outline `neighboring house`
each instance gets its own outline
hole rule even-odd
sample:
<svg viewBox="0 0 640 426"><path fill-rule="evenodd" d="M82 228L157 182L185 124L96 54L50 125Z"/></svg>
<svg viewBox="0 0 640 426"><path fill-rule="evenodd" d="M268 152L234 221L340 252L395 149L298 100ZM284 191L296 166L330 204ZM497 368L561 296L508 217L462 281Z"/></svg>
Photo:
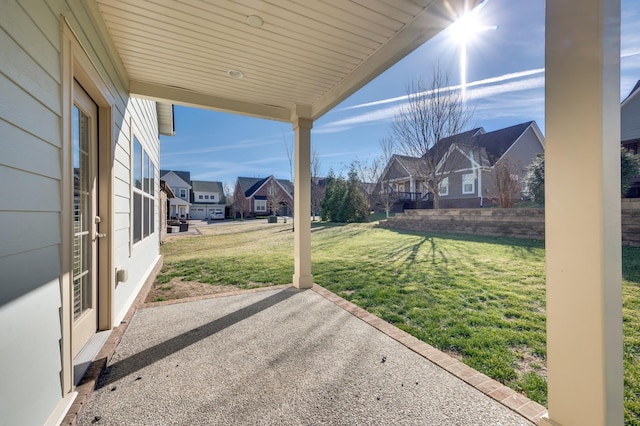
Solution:
<svg viewBox="0 0 640 426"><path fill-rule="evenodd" d="M526 176L526 168L533 160L537 154L544 152L544 139L535 122L531 121L491 132L486 132L481 127L456 135L442 139L437 143L445 144L447 155L460 157L446 163L456 165L454 170L446 170L447 176L440 184L440 208L462 208L481 207L491 203L491 199L496 195L493 189L494 170L497 165L508 163L516 168L519 182ZM381 188L386 185L387 190L394 198L396 205L405 208L429 205L421 202L431 198L423 183L425 174L425 168L422 158L394 155L386 166L379 183Z"/></svg>
<svg viewBox="0 0 640 426"><path fill-rule="evenodd" d="M192 188L190 176L190 172L184 171L178 171L160 170L160 178L168 183L176 196L170 200L169 213L169 217L173 219L190 219L191 201L191 192Z"/></svg>
<svg viewBox="0 0 640 426"><path fill-rule="evenodd" d="M220 212L224 215L226 203L226 198L224 194L223 186L221 182L213 181L199 181L193 180L191 183L192 189L190 215L190 219L210 219L215 212Z"/></svg>
<svg viewBox="0 0 640 426"><path fill-rule="evenodd" d="M621 140L622 146L635 154L640 154L640 79L626 98L621 102ZM636 198L640 197L640 176L637 176L634 181L626 196L632 198Z"/></svg>
<svg viewBox="0 0 640 426"><path fill-rule="evenodd" d="M159 215L160 225L160 239L162 244L167 234L167 221L169 218L170 199L175 198L175 194L173 192L171 188L164 180L160 180L160 211Z"/></svg>
<svg viewBox="0 0 640 426"><path fill-rule="evenodd" d="M252 216L269 215L273 213L280 215L291 215L291 210L293 203L293 185L289 180L277 179L272 175L266 178L237 177L234 193L234 209L238 215L245 216Z"/></svg>

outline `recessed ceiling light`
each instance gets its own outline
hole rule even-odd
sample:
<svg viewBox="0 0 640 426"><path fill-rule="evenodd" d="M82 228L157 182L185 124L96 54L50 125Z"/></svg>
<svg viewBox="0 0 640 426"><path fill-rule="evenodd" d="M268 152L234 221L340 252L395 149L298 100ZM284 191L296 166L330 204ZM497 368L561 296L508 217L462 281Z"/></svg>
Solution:
<svg viewBox="0 0 640 426"><path fill-rule="evenodd" d="M235 79L240 79L244 78L244 73L241 71L232 69L227 72L228 76Z"/></svg>
<svg viewBox="0 0 640 426"><path fill-rule="evenodd" d="M247 24L255 28L258 28L262 26L264 22L262 18L260 16L254 15L249 15L246 20Z"/></svg>

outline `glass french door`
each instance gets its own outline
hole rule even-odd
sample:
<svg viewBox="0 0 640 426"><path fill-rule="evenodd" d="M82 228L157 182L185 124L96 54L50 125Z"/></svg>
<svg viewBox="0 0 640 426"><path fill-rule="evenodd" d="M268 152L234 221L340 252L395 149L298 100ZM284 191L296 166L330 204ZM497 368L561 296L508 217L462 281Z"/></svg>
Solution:
<svg viewBox="0 0 640 426"><path fill-rule="evenodd" d="M72 121L73 181L73 257L72 304L73 323L72 334L72 350L74 358L97 330L97 248L96 239L98 235L96 225L99 220L97 216L97 121L98 117L97 106L80 85L74 80Z"/></svg>

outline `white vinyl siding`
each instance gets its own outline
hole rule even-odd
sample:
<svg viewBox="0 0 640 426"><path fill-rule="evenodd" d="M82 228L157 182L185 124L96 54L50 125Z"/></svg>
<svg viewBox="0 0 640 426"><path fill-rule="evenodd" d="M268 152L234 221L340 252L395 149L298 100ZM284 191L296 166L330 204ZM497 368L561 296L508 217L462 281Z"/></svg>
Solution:
<svg viewBox="0 0 640 426"><path fill-rule="evenodd" d="M0 424L44 424L61 400L61 363L60 282L64 279L61 252L68 249L61 240L63 205L61 188L64 183L62 166L63 148L62 55L61 16L65 17L107 86L114 102L112 110L113 147L110 167L112 171L112 238L113 265L128 271L129 281L119 284L115 292L113 326L118 325L159 256L159 241L154 238L144 239L132 252L130 243L131 173L130 169L131 123L135 123L142 145L155 165L159 162L158 134L155 102L129 98L126 77L118 71L121 67L107 55L112 50L102 32L103 25L92 20L91 3L74 1L72 8L65 0L50 0L43 2L6 0L0 7L0 93L7 102L0 102L0 177L6 184L0 186L0 197L7 201L0 206L0 219L11 226L0 226L0 266L4 286L0 295L0 322L13 325L0 330L0 352L6 355L0 365ZM154 193L158 193L157 178Z"/></svg>
<svg viewBox="0 0 640 426"><path fill-rule="evenodd" d="M462 193L465 194L473 194L475 191L475 182L474 175L475 174L472 173L468 174L463 174L462 177Z"/></svg>

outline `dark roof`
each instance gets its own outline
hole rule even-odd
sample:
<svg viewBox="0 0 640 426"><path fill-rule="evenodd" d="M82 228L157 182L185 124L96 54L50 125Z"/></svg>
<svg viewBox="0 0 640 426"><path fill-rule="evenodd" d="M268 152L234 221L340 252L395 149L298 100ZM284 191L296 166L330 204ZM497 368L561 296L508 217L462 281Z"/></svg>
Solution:
<svg viewBox="0 0 640 426"><path fill-rule="evenodd" d="M160 170L160 176L161 178L165 176L167 174L171 172L175 174L188 184L191 185L191 183L190 172L186 171L165 170Z"/></svg>
<svg viewBox="0 0 640 426"><path fill-rule="evenodd" d="M269 176L265 178L260 178L238 177L237 181L246 198L249 197L254 193L268 180L274 176ZM281 179L276 179L279 184L291 195L293 195L294 186L289 180Z"/></svg>
<svg viewBox="0 0 640 426"><path fill-rule="evenodd" d="M257 190L266 179L267 178L256 178L242 177L238 177L237 180L238 183L245 196L248 197Z"/></svg>
<svg viewBox="0 0 640 426"><path fill-rule="evenodd" d="M501 129L477 135L472 137L469 144L475 147L483 148L486 150L490 164L492 165L503 156L505 152L509 149L522 134L529 127L534 123L532 121L527 122Z"/></svg>
<svg viewBox="0 0 640 426"><path fill-rule="evenodd" d="M437 144L439 151L440 149L439 155L441 155L449 150L450 146L453 144L468 144L472 137L476 136L485 132L482 127L478 127L464 132L447 137L441 138Z"/></svg>
<svg viewBox="0 0 640 426"><path fill-rule="evenodd" d="M394 154L393 156L399 163L403 165L408 172L412 175L421 175L425 173L424 166L424 162L422 158Z"/></svg>
<svg viewBox="0 0 640 426"><path fill-rule="evenodd" d="M175 198L175 195L173 191L169 185L163 180L160 180L160 190L166 193L168 198Z"/></svg>
<svg viewBox="0 0 640 426"><path fill-rule="evenodd" d="M629 93L628 96L621 102L623 103L629 98L637 91L640 89L640 80L638 80L635 85Z"/></svg>

